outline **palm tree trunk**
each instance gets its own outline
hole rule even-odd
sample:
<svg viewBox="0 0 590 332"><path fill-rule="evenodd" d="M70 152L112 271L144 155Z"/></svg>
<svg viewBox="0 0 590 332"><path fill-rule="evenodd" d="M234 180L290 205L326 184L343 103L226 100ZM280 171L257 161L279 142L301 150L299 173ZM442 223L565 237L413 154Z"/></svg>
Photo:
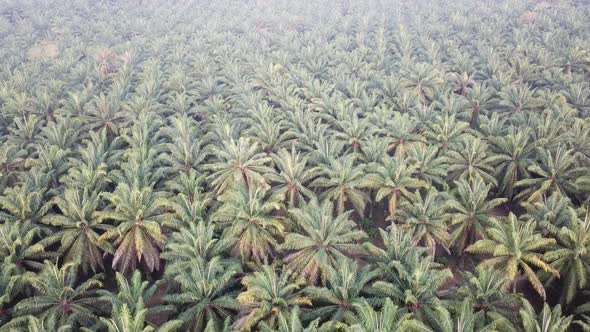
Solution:
<svg viewBox="0 0 590 332"><path fill-rule="evenodd" d="M389 211L390 217L393 217L397 209L397 200L398 196L397 191L394 191L391 196L389 203Z"/></svg>

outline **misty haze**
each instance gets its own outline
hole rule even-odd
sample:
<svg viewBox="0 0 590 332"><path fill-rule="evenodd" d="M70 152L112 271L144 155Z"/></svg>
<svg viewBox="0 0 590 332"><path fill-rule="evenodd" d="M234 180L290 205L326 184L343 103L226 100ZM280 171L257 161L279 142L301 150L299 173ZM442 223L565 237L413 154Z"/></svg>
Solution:
<svg viewBox="0 0 590 332"><path fill-rule="evenodd" d="M590 331L590 1L579 0L0 0L0 332L168 332L271 332L551 332Z"/></svg>

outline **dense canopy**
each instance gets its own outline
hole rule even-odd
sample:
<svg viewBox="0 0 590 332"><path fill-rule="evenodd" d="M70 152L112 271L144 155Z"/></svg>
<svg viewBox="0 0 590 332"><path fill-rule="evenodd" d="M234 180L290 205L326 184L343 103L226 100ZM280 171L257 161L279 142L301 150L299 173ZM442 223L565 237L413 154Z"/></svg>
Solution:
<svg viewBox="0 0 590 332"><path fill-rule="evenodd" d="M423 0L169 0L0 0L0 331L291 331L430 331L437 332L590 330L590 3L582 0Z"/></svg>

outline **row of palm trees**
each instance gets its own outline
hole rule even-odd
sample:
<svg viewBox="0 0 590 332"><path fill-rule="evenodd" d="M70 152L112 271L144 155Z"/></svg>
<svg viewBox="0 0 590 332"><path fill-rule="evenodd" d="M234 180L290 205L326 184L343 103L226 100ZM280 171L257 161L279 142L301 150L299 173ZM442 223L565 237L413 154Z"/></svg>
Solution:
<svg viewBox="0 0 590 332"><path fill-rule="evenodd" d="M0 57L6 59L0 77L0 331L436 331L566 331L575 327L590 329L588 294L590 269L590 103L587 7L571 1L553 2L514 0L487 3L391 0L362 2L334 1L172 1L8 1L0 9Z"/></svg>

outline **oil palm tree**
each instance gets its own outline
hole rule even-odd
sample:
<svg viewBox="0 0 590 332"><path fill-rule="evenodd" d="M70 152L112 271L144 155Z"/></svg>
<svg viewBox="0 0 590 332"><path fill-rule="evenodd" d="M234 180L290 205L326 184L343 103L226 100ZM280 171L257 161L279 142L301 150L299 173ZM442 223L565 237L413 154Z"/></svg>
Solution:
<svg viewBox="0 0 590 332"><path fill-rule="evenodd" d="M3 272L0 278L0 301L0 314L2 315L0 319L0 331L2 330L2 326L10 321L11 312L12 307L11 302L14 301L16 296L22 292L25 286L26 278L29 276L24 273L19 274L16 263L3 262L0 266Z"/></svg>
<svg viewBox="0 0 590 332"><path fill-rule="evenodd" d="M468 104L468 111L466 115L461 119L469 122L471 128L475 129L479 127L479 115L494 106L494 91L491 87L484 85L480 83L475 83L472 88L467 90L465 96L467 100Z"/></svg>
<svg viewBox="0 0 590 332"><path fill-rule="evenodd" d="M543 233L544 234L556 237L562 227L568 227L576 222L577 218L576 210L572 207L572 203L570 199L558 193L554 193L548 197L544 196L543 199L533 203L523 202L522 205L527 212L522 216L526 219L535 221Z"/></svg>
<svg viewBox="0 0 590 332"><path fill-rule="evenodd" d="M429 145L433 145L440 149L444 154L450 149L457 150L461 150L461 143L466 132L469 127L468 123L462 121L458 121L455 116L449 115L438 116L433 122L429 123L428 130L425 131L426 140Z"/></svg>
<svg viewBox="0 0 590 332"><path fill-rule="evenodd" d="M165 246L161 256L166 262L167 266L165 271L165 275L173 276L178 273L189 270L194 263L194 260L201 258L207 261L216 257L224 255L236 243L236 238L224 237L220 237L216 232L214 224L200 221L196 224L191 224L182 228L177 232L172 233ZM221 263L230 263L231 259L226 261L222 260Z"/></svg>
<svg viewBox="0 0 590 332"><path fill-rule="evenodd" d="M487 238L477 241L466 249L467 252L478 254L487 254L493 256L482 261L482 266L487 267L494 267L500 269L507 278L514 282L519 272L522 271L527 279L542 298L545 298L545 289L542 283L533 268L539 268L555 276L559 276L559 272L547 262L542 252L548 249L552 245L556 243L555 239L543 237L535 231L536 227L536 223L532 221L524 222L518 219L514 214L510 213L506 220L493 220L493 224L487 231Z"/></svg>
<svg viewBox="0 0 590 332"><path fill-rule="evenodd" d="M41 145L36 150L34 159L28 159L24 166L29 167L34 167L39 169L43 173L51 178L49 185L54 188L59 187L58 179L62 177L67 171L69 166L66 160L71 154L70 150L65 150L53 145Z"/></svg>
<svg viewBox="0 0 590 332"><path fill-rule="evenodd" d="M344 113L335 123L337 129L334 134L334 139L341 141L350 153L360 153L363 149L362 142L367 138L372 136L375 130L375 129L367 118L360 118L356 113Z"/></svg>
<svg viewBox="0 0 590 332"><path fill-rule="evenodd" d="M319 319L313 321L305 326L300 317L300 309L297 305L293 309L289 319L285 318L284 316L280 316L278 321L277 328L270 327L266 322L261 322L259 325L260 331L265 332L313 332L328 331L328 327L329 323L325 323L320 328Z"/></svg>
<svg viewBox="0 0 590 332"><path fill-rule="evenodd" d="M440 269L440 266L429 259L424 259L422 255L416 254L407 256L403 261L395 261L391 263L391 268L395 270L395 274L390 274L391 280L378 280L372 285L375 290L379 292L379 296L392 298L395 303L406 307L408 311L414 313L419 321L425 321L426 317L430 316L435 308L439 305L437 296L439 291L446 282L452 278L452 272L448 269Z"/></svg>
<svg viewBox="0 0 590 332"><path fill-rule="evenodd" d="M496 114L495 112L488 115L485 115L480 118L480 123L479 127L477 131L470 131L474 134L481 138L491 142L495 139L504 136L513 129L510 129L510 123L507 118L500 117L497 112ZM522 128L526 130L526 127Z"/></svg>
<svg viewBox="0 0 590 332"><path fill-rule="evenodd" d="M317 144L325 140L328 131L329 125L322 122L318 115L309 111L301 110L295 110L293 113L287 114L289 121L288 120L289 129L297 139L295 141L296 146L305 151L311 151L316 150ZM334 141L335 150L340 151L344 148L343 143L339 141Z"/></svg>
<svg viewBox="0 0 590 332"><path fill-rule="evenodd" d="M46 123L42 118L36 115L31 115L22 119L18 117L13 119L11 126L7 129L10 134L11 142L18 146L19 148L27 151L27 154L32 153L35 148L35 145L40 135L41 129Z"/></svg>
<svg viewBox="0 0 590 332"><path fill-rule="evenodd" d="M12 187L16 182L16 178L18 169L24 164L24 160L27 154L25 150L21 149L16 145L8 142L4 142L0 148L0 186L3 188L8 187Z"/></svg>
<svg viewBox="0 0 590 332"><path fill-rule="evenodd" d="M496 331L498 322L495 321L486 325L487 324L482 324L483 313L474 313L471 303L466 298L462 303L460 310L455 317L446 309L443 303L438 302L432 311L432 315L427 318L427 321L431 328L424 329L425 331L440 332L489 332Z"/></svg>
<svg viewBox="0 0 590 332"><path fill-rule="evenodd" d="M580 116L588 116L590 109L590 89L587 83L577 82L575 83L568 83L561 92L571 106L576 109Z"/></svg>
<svg viewBox="0 0 590 332"><path fill-rule="evenodd" d="M446 155L448 164L448 180L456 180L461 178L472 181L476 178L481 178L485 182L497 185L497 181L493 175L496 165L500 159L498 155L491 154L487 144L478 138L471 136L465 136L455 149L449 151Z"/></svg>
<svg viewBox="0 0 590 332"><path fill-rule="evenodd" d="M524 189L517 197L526 197L528 202L534 202L540 199L543 195L555 192L572 197L578 192L578 186L576 182L580 176L587 174L587 169L576 166L572 150L567 150L561 147L554 152L542 149L538 151L539 158L538 162L528 167L528 171L536 176L534 177L520 180L515 183L515 187L523 187Z"/></svg>
<svg viewBox="0 0 590 332"><path fill-rule="evenodd" d="M216 158L209 164L205 165L205 168L213 173L207 178L211 181L210 186L214 188L216 193L221 194L231 189L243 185L247 187L256 185L260 186L266 184L263 175L272 171L268 165L271 161L271 157L267 156L266 153L260 152L257 144L253 144L243 137L236 141L232 140L225 142L222 149L216 149Z"/></svg>
<svg viewBox="0 0 590 332"><path fill-rule="evenodd" d="M287 253L284 260L293 271L312 284L320 284L325 285L330 272L337 267L339 259L352 255L363 255L363 246L357 242L368 237L363 231L357 229L355 224L350 218L350 212L333 216L333 206L328 200L320 205L315 199L310 202L298 209L289 209L289 216L296 222L293 231L287 234L284 241L280 248Z"/></svg>
<svg viewBox="0 0 590 332"><path fill-rule="evenodd" d="M419 146L425 141L424 137L418 133L418 124L416 119L407 114L393 113L393 117L387 113L388 114L377 113L376 116L380 117L379 121L385 121L385 122L380 131L385 136L388 143L387 149L389 153L393 153L398 158L404 158L410 150Z"/></svg>
<svg viewBox="0 0 590 332"><path fill-rule="evenodd" d="M128 279L123 274L116 272L115 277L117 289L116 293L110 290L102 289L98 290L99 300L110 305L111 311L124 306L133 314L144 309L149 304L145 314L144 318L150 325L155 315L164 314L171 314L175 309L169 305L162 305L156 302L157 293L160 287L158 283L150 285L150 281L142 280L141 272L136 269Z"/></svg>
<svg viewBox="0 0 590 332"><path fill-rule="evenodd" d="M404 231L396 224L392 224L387 231L379 228L382 246L378 246L370 242L365 243L365 247L368 253L367 259L371 264L372 268L377 274L382 281L390 282L396 280L398 276L398 272L399 264L405 264L406 260L413 261L413 256L418 256L418 259L429 259L426 248L415 246L412 234Z"/></svg>
<svg viewBox="0 0 590 332"><path fill-rule="evenodd" d="M408 161L410 165L415 165L416 169L414 172L415 176L420 180L424 181L430 185L435 185L439 188L443 188L447 185L446 178L448 174L448 165L445 157L439 154L439 149L433 146L420 145L411 149L408 154Z"/></svg>
<svg viewBox="0 0 590 332"><path fill-rule="evenodd" d="M409 200L402 203L399 214L395 218L396 223L403 229L412 234L414 243L425 246L431 250L433 257L436 253L436 247L439 246L448 252L448 248L450 240L449 228L447 224L448 214L447 215L448 206L443 195L432 188L423 196L419 191Z"/></svg>
<svg viewBox="0 0 590 332"><path fill-rule="evenodd" d="M355 303L355 313L353 318L351 318L351 325L343 328L344 331L357 332L393 332L415 330L425 331L429 328L421 322L413 318L412 314L406 310L395 305L390 299L386 299L381 309L377 311L366 301Z"/></svg>
<svg viewBox="0 0 590 332"><path fill-rule="evenodd" d="M440 72L435 66L425 63L417 63L409 62L401 68L401 74L402 80L400 81L403 87L413 90L418 97L426 101L433 97L436 89L442 85L444 81Z"/></svg>
<svg viewBox="0 0 590 332"><path fill-rule="evenodd" d="M359 269L357 262L351 259L343 258L338 261L337 267L330 272L326 286L310 286L305 291L313 303L314 310L307 313L305 318L310 319L314 319L319 318L339 322L351 323L354 316L354 305L366 300L373 302L377 300L370 294L370 284L377 276L376 272L370 271L369 265Z"/></svg>
<svg viewBox="0 0 590 332"><path fill-rule="evenodd" d="M111 181L110 175L121 154L117 149L121 147L120 143L122 139L116 138L111 142L107 139L107 130L104 129L98 132L89 132L89 137L83 140L83 146L78 149L78 154L77 158L69 158L69 169L67 174L59 180L68 187L82 189L86 188L90 191L101 192Z"/></svg>
<svg viewBox="0 0 590 332"><path fill-rule="evenodd" d="M165 221L166 228L179 229L190 226L205 220L212 204L212 197L211 193L203 190L205 175L199 175L197 171L191 170L188 174L181 172L173 180L166 182L166 190L177 195L168 199L166 208L175 212L173 215Z"/></svg>
<svg viewBox="0 0 590 332"><path fill-rule="evenodd" d="M47 236L48 233L46 229L35 227L32 223L28 222L17 221L0 224L0 235L3 240L0 244L0 259L5 263L15 263L20 274L28 270L40 269L43 265L41 262L45 259L55 255L50 252L45 251L45 247L38 241L44 236Z"/></svg>
<svg viewBox="0 0 590 332"><path fill-rule="evenodd" d="M313 196L313 192L308 187L309 183L313 178L315 174L314 170L308 168L308 159L305 155L301 155L293 147L290 152L286 149L282 149L272 156L277 169L277 171L268 173L265 176L272 185L272 192L276 195L285 196L285 201L289 207L294 207L298 206Z"/></svg>
<svg viewBox="0 0 590 332"><path fill-rule="evenodd" d="M578 46L569 48L564 49L557 60L557 66L561 67L566 73L570 73L578 70L583 71L588 69L588 51Z"/></svg>
<svg viewBox="0 0 590 332"><path fill-rule="evenodd" d="M533 164L534 148L530 143L531 139L530 131L526 128L511 128L506 136L497 136L490 137L494 151L499 155L498 164L495 171L495 175L500 179L499 184L499 190L505 194L507 198L512 199L516 183L522 179L528 178L530 175L528 168Z"/></svg>
<svg viewBox="0 0 590 332"><path fill-rule="evenodd" d="M220 329L227 317L238 311L240 307L234 296L229 289L235 281L236 274L242 271L239 264L223 264L218 256L208 259L199 257L192 260L190 267L174 275L174 281L178 283L180 287L177 293L168 294L163 298L166 302L175 305L180 311L178 317L184 324L185 331L202 331L207 327Z"/></svg>
<svg viewBox="0 0 590 332"><path fill-rule="evenodd" d="M344 157L344 143L340 141L332 139L331 135L322 133L322 135L310 145L302 146L301 149L305 151L309 152L309 158L310 164L319 167L324 167L326 168L333 164L335 160L342 159L346 157L353 159L359 155L357 154L348 154ZM315 171L322 171L318 167Z"/></svg>
<svg viewBox="0 0 590 332"><path fill-rule="evenodd" d="M455 226L451 235L451 242L460 253L467 247L485 236L485 230L492 216L490 211L507 200L503 198L488 199L489 193L491 188L491 184L486 185L482 179L477 178L471 181L463 179L455 182L456 188L448 203L450 225Z"/></svg>
<svg viewBox="0 0 590 332"><path fill-rule="evenodd" d="M387 149L388 143L386 142L380 137L373 136L364 140L362 143L363 147L362 153L360 157L360 162L367 164L378 162L387 156Z"/></svg>
<svg viewBox="0 0 590 332"><path fill-rule="evenodd" d="M0 321L0 323L9 318L10 310L12 306L8 306L18 295L31 295L27 291L28 281L33 273L43 268L43 259L52 258L56 256L54 252L45 250L45 248L38 240L49 233L38 227L33 227L30 222L25 222L17 221L0 224L0 237L2 240L0 243L0 269L3 273L0 283L0 289L3 295L0 298L0 312L2 312L4 317Z"/></svg>
<svg viewBox="0 0 590 332"><path fill-rule="evenodd" d="M246 290L238 295L237 300L241 308L240 317L233 325L235 330L240 331L249 331L260 323L265 322L265 326L276 329L277 325L282 321L281 316L285 319L289 319L295 306L311 305L310 299L302 293L302 288L305 284L304 279L298 279L293 282L290 275L287 270L283 269L277 273L274 266L262 265L261 270L245 276L242 280L242 284L246 287Z"/></svg>
<svg viewBox="0 0 590 332"><path fill-rule="evenodd" d="M565 133L566 129L565 121L569 109L562 106L559 106L557 110L547 109L543 112L539 114L529 114L526 120L516 121L517 124L525 124L533 129L531 132L532 136L532 143L536 149L541 149L556 152L559 148L567 146L568 137Z"/></svg>
<svg viewBox="0 0 590 332"><path fill-rule="evenodd" d="M90 130L98 130L105 128L111 137L114 135L119 133L119 128L123 127L127 119L122 109L120 100L115 96L101 94L101 95L94 98L92 105L85 114L81 115L84 123L86 123L85 127Z"/></svg>
<svg viewBox="0 0 590 332"><path fill-rule="evenodd" d="M568 304L572 302L578 291L586 288L588 284L588 280L587 276L590 275L590 219L587 213L584 220L575 218L567 227L562 227L556 235L557 244L557 248L546 253L545 258L555 270L559 271L560 277L560 281L563 286L560 297L562 303ZM557 278L553 275L549 275L548 283L555 283Z"/></svg>
<svg viewBox="0 0 590 332"><path fill-rule="evenodd" d="M530 88L525 84L521 84L517 85L510 85L506 87L498 92L499 104L502 108L503 113L513 116L529 111L534 110L539 106L539 103L535 96L535 90Z"/></svg>
<svg viewBox="0 0 590 332"><path fill-rule="evenodd" d="M559 332L564 332L569 331L569 328L573 320L573 316L563 316L561 308L559 304L552 308L551 309L547 303L544 303L542 311L538 314L531 304L527 300L523 299L522 302L522 307L519 312L521 318L523 330L536 332L540 331Z"/></svg>
<svg viewBox="0 0 590 332"><path fill-rule="evenodd" d="M76 117L61 117L61 116L52 121L47 123L47 124L41 131L41 136L38 145L38 149L47 146L55 146L55 147L68 152L73 149L80 137L81 125L80 119Z"/></svg>
<svg viewBox="0 0 590 332"><path fill-rule="evenodd" d="M288 145L293 135L291 132L284 130L284 123L281 116L277 116L278 112L264 103L258 102L256 106L247 110L244 117L238 120L249 127L244 132L245 135L252 137L265 153L269 154L273 152L276 152L283 147Z"/></svg>
<svg viewBox="0 0 590 332"><path fill-rule="evenodd" d="M54 195L54 191L49 189L49 176L41 172L37 169L32 169L27 175L20 185L15 187L5 189L3 195L0 196L0 221L7 222L14 222L19 221L24 222L28 221L38 223L51 207L48 203L49 199Z"/></svg>
<svg viewBox="0 0 590 332"><path fill-rule="evenodd" d="M413 191L427 186L427 182L413 178L418 167L407 162L407 160L398 158L385 157L378 163L371 164L367 167L368 173L363 182L363 186L376 190L375 200L379 202L388 197L388 206L389 218L393 218L398 210L399 201L403 199L407 200L413 197Z"/></svg>
<svg viewBox="0 0 590 332"><path fill-rule="evenodd" d="M590 166L590 125L587 124L586 121L579 119L575 119L572 126L570 131L568 131L567 136L567 140L571 149L574 150L574 156L577 160L579 166Z"/></svg>
<svg viewBox="0 0 590 332"><path fill-rule="evenodd" d="M102 286L101 275L95 275L83 282L79 282L76 276L76 266L71 263L67 263L60 267L49 261L45 261L42 269L39 274L31 275L29 282L37 293L33 296L22 300L14 307L16 315L34 315L41 319L46 326L50 326L56 329L64 325L69 325L73 328L86 327L92 326L98 319L96 310L99 303L96 293L97 288Z"/></svg>
<svg viewBox="0 0 590 332"><path fill-rule="evenodd" d="M464 97L473 89L475 88L476 83L473 78L472 73L471 75L466 72L461 73L463 74L455 73L450 73L449 81L451 84L453 92Z"/></svg>
<svg viewBox="0 0 590 332"><path fill-rule="evenodd" d="M111 251L109 247L103 242L99 241L100 234L112 228L112 226L103 223L97 212L100 201L98 194L88 192L88 189L81 192L77 189L67 188L62 196L58 196L53 199L56 208L59 209L60 213L52 213L45 216L42 220L43 223L59 229L40 243L52 243L59 242L60 244L57 254L63 257L63 261L67 263L71 262L79 266L85 274L90 270L94 272L103 267L102 251Z"/></svg>
<svg viewBox="0 0 590 332"><path fill-rule="evenodd" d="M131 332L170 332L177 331L183 323L179 320L171 320L156 328L151 326L146 326L145 318L147 313L146 307L136 311L132 311L128 308L127 304L123 304L122 306L114 308L110 319L103 317L100 318L101 322L106 328L108 332L116 332L120 331Z"/></svg>
<svg viewBox="0 0 590 332"><path fill-rule="evenodd" d="M188 173L192 169L198 169L207 157L208 153L203 147L203 142L199 137L200 135L196 121L185 114L170 118L171 126L161 128L162 135L167 138L170 142L165 144L167 153L162 156L167 165L166 170L173 173L181 172Z"/></svg>
<svg viewBox="0 0 590 332"><path fill-rule="evenodd" d="M115 248L112 266L124 273L135 269L137 263L144 263L148 271L159 270L160 266L159 250L163 247L165 236L162 230L163 215L161 209L167 205L162 192L155 192L149 187L140 188L135 185L131 187L125 182L119 184L113 193L104 193L103 195L113 206L99 213L99 220L113 220L117 225L101 235L98 241L114 240L113 244Z"/></svg>
<svg viewBox="0 0 590 332"><path fill-rule="evenodd" d="M517 310L520 306L519 298L517 294L505 292L510 282L502 272L489 267L477 266L474 272L466 272L464 275L464 283L458 288L453 296L460 302L464 299L470 301L472 307L475 312L483 314L481 318L487 324L491 323L501 317L507 319L511 322L517 322Z"/></svg>
<svg viewBox="0 0 590 332"><path fill-rule="evenodd" d="M15 317L6 324L0 326L0 331L3 332L21 331L34 332L50 332L54 331L61 332L66 332L71 331L72 327L71 325L64 325L60 326L50 325L53 323L47 323L43 320L36 317L32 315L27 315L25 316ZM81 331L86 331L83 327Z"/></svg>
<svg viewBox="0 0 590 332"><path fill-rule="evenodd" d="M218 223L224 230L222 237L238 239L231 250L240 256L243 263L251 260L258 262L267 262L275 254L278 244L278 238L284 234L284 226L282 222L282 217L276 213L283 208L278 196L269 196L266 189L252 186L248 188L241 186L238 190L225 193L218 198L222 204L211 216L211 220Z"/></svg>
<svg viewBox="0 0 590 332"><path fill-rule="evenodd" d="M366 203L369 199L368 195L362 190L363 180L363 169L362 165L356 165L356 157L350 154L345 157L332 160L330 164L323 164L318 167L318 177L309 186L321 189L320 198L329 200L335 202L336 211L342 214L346 209L346 203L349 201L360 215L364 215Z"/></svg>
<svg viewBox="0 0 590 332"><path fill-rule="evenodd" d="M164 168L160 167L161 151L158 149L149 147L137 148L131 147L124 152L123 159L119 167L111 172L112 182L118 184L125 183L130 187L135 187L139 188L159 186L164 177Z"/></svg>

